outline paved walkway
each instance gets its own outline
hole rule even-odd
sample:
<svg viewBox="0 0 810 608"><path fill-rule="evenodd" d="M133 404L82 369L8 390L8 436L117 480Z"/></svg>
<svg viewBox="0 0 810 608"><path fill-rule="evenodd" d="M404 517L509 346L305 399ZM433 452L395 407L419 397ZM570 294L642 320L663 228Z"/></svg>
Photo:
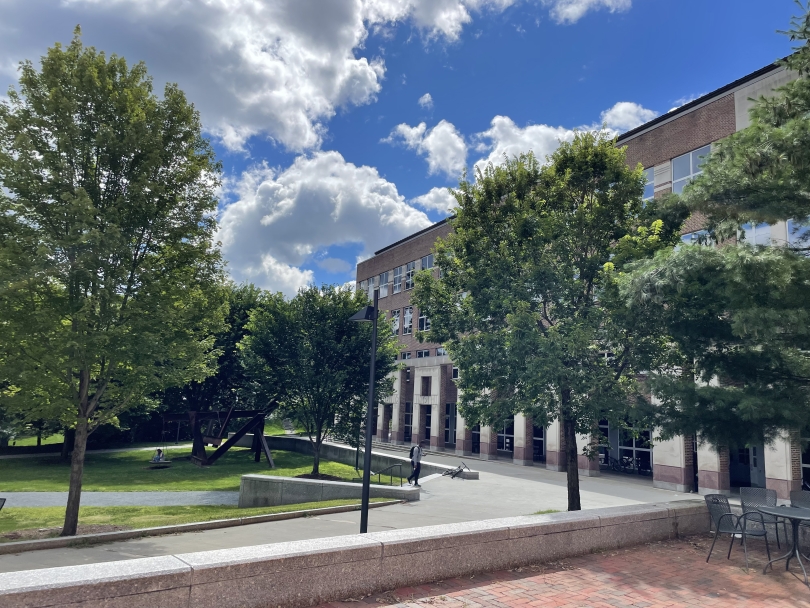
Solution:
<svg viewBox="0 0 810 608"><path fill-rule="evenodd" d="M81 506L176 506L199 505L237 505L239 492L227 491L183 491L179 492L82 492ZM64 507L67 503L68 492L0 492L0 496L7 498L6 507Z"/></svg>
<svg viewBox="0 0 810 608"><path fill-rule="evenodd" d="M362 598L347 598L350 602L334 602L320 608L347 608L351 606L394 606L413 608L429 605L444 608L496 608L538 606L543 608L690 607L736 607L801 608L810 607L810 591L796 574L800 572L794 561L790 573L784 571L784 562L780 562L775 570L762 575L766 551L758 549L761 542L753 541L754 550L749 549L750 571L745 572L742 549L735 546L731 560L726 560L727 541L716 547L709 565L704 561L712 538L706 535L685 540L658 543L625 550L619 550L517 569L446 580L432 584L375 594Z"/></svg>
<svg viewBox="0 0 810 608"><path fill-rule="evenodd" d="M369 515L369 532L530 514L547 509L565 510L567 503L566 475L536 468L484 462L474 468L481 469L481 480L452 479L440 476L423 480L421 501L394 505L372 510ZM11 555L0 556L0 572L14 571L209 550L354 534L359 531L359 511L176 535L138 539L95 546L47 550ZM582 506L590 508L691 499L696 496L655 489L633 478L622 477L582 478L581 483Z"/></svg>

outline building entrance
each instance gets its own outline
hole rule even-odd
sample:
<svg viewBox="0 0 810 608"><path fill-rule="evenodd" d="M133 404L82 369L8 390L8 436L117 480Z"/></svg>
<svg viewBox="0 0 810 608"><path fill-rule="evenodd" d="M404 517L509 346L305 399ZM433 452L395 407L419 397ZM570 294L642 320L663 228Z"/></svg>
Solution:
<svg viewBox="0 0 810 608"><path fill-rule="evenodd" d="M733 450L729 450L729 474L731 487L754 487L761 488L765 487L764 449L764 445L751 445Z"/></svg>
<svg viewBox="0 0 810 608"><path fill-rule="evenodd" d="M512 418L506 422L502 428L499 428L497 438L497 451L513 453L514 449L514 419Z"/></svg>

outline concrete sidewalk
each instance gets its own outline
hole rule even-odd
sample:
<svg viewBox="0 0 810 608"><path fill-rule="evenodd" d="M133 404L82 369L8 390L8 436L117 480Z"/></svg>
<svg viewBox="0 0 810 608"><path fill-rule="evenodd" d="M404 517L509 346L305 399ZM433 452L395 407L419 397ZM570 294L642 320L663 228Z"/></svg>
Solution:
<svg viewBox="0 0 810 608"><path fill-rule="evenodd" d="M480 462L471 467L481 471L480 480L453 479L439 476L423 480L421 501L390 506L371 511L369 515L369 532L532 514L541 510L555 509L563 512L567 507L567 491L564 474L531 467L520 467L494 462ZM133 540L98 546L47 550L0 557L0 572L5 572L219 549L354 534L359 530L359 511L287 521L266 523L180 535ZM692 499L696 496L654 489L633 478L581 478L582 508L591 508Z"/></svg>
<svg viewBox="0 0 810 608"><path fill-rule="evenodd" d="M88 491L82 493L81 506L96 506L100 507L117 506L177 506L200 505L237 505L239 492L229 491L191 491L169 492L94 492ZM0 492L0 497L7 498L5 508L16 507L64 507L67 503L68 492Z"/></svg>

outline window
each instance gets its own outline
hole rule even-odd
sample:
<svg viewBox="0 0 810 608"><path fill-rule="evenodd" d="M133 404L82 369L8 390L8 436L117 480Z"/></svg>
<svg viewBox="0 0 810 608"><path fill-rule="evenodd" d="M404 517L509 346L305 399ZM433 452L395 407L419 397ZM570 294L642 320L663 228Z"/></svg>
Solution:
<svg viewBox="0 0 810 608"><path fill-rule="evenodd" d="M802 248L810 246L810 216L803 221L788 220L787 225L788 244L792 247Z"/></svg>
<svg viewBox="0 0 810 608"><path fill-rule="evenodd" d="M412 325L413 307L404 307L403 312L404 310L403 330L402 335L408 335L412 334L413 329Z"/></svg>
<svg viewBox="0 0 810 608"><path fill-rule="evenodd" d="M644 190L643 196L643 200L646 201L654 198L654 168L649 168L644 171L644 174L647 181Z"/></svg>
<svg viewBox="0 0 810 608"><path fill-rule="evenodd" d="M380 274L378 279L379 291L379 298L387 297L388 293L389 272L385 272Z"/></svg>
<svg viewBox="0 0 810 608"><path fill-rule="evenodd" d="M741 226L741 232L740 237L747 243L755 245L770 245L771 227L768 223L761 223L754 225L748 223Z"/></svg>
<svg viewBox="0 0 810 608"><path fill-rule="evenodd" d="M430 350L424 349L426 350L420 350L416 351L416 358L425 358L430 356Z"/></svg>
<svg viewBox="0 0 810 608"><path fill-rule="evenodd" d="M421 391L420 396L429 396L432 394L431 389L431 376L421 376Z"/></svg>
<svg viewBox="0 0 810 608"><path fill-rule="evenodd" d="M418 318L418 331L429 331L431 326L429 318L420 310L420 315Z"/></svg>
<svg viewBox="0 0 810 608"><path fill-rule="evenodd" d="M807 436L809 432L805 431L804 436L801 441L801 447L802 451L801 455L802 477L804 482L810 483L810 440Z"/></svg>
<svg viewBox="0 0 810 608"><path fill-rule="evenodd" d="M411 368L406 368L405 371L405 380L406 382L410 382L411 378ZM408 356L406 358L410 359L410 353L403 353L403 354Z"/></svg>
<svg viewBox="0 0 810 608"><path fill-rule="evenodd" d="M643 430L638 433L638 437L635 437L633 431L624 428L620 430L619 439L619 460L622 470L631 471L639 474L652 475L652 463L651 456L652 452L651 435L651 430Z"/></svg>
<svg viewBox="0 0 810 608"><path fill-rule="evenodd" d="M440 347L436 349L436 356L446 356L447 354L446 348Z"/></svg>
<svg viewBox="0 0 810 608"><path fill-rule="evenodd" d="M690 245L697 244L706 245L710 244L708 239L709 237L709 232L706 230L700 230L694 232L688 233L681 236L681 240L683 244Z"/></svg>
<svg viewBox="0 0 810 608"><path fill-rule="evenodd" d="M401 266L394 269L393 274L393 293L396 294L401 292L402 284L402 268Z"/></svg>
<svg viewBox="0 0 810 608"><path fill-rule="evenodd" d="M533 461L537 462L541 462L545 461L545 437L544 428L533 424Z"/></svg>
<svg viewBox="0 0 810 608"><path fill-rule="evenodd" d="M392 331L395 335L399 335L400 319L400 310L396 309L391 311L391 325Z"/></svg>
<svg viewBox="0 0 810 608"><path fill-rule="evenodd" d="M686 185L693 179L702 173L701 168L711 150L711 146L706 146L676 158L672 160L672 178L673 182L672 191L677 194L681 193Z"/></svg>
<svg viewBox="0 0 810 608"><path fill-rule="evenodd" d="M401 355L401 359L403 360L407 360L411 359L411 352L402 352Z"/></svg>
<svg viewBox="0 0 810 608"><path fill-rule="evenodd" d="M405 402L404 427L404 435L403 439L406 444L411 442L412 436L412 402Z"/></svg>
<svg viewBox="0 0 810 608"><path fill-rule="evenodd" d="M432 269L434 264L433 263L434 258L432 253L428 255L421 258L421 269L423 270L428 269Z"/></svg>
<svg viewBox="0 0 810 608"><path fill-rule="evenodd" d="M375 277L371 277L373 278L368 279L368 287L367 292L369 299L373 301L375 286Z"/></svg>
<svg viewBox="0 0 810 608"><path fill-rule="evenodd" d="M455 445L456 441L456 420L457 408L456 403L446 403L445 410L444 437L445 445Z"/></svg>
<svg viewBox="0 0 810 608"><path fill-rule="evenodd" d="M459 378L459 368L457 367L453 367L452 370L452 378L455 379Z"/></svg>
<svg viewBox="0 0 810 608"><path fill-rule="evenodd" d="M502 428L498 428L497 443L497 450L501 451L514 452L514 419L510 419Z"/></svg>
<svg viewBox="0 0 810 608"><path fill-rule="evenodd" d="M414 261L406 264L405 279L405 290L413 289L414 285L414 278L416 262Z"/></svg>
<svg viewBox="0 0 810 608"><path fill-rule="evenodd" d="M359 290L365 294L369 293L368 292L368 280L364 280L359 283Z"/></svg>

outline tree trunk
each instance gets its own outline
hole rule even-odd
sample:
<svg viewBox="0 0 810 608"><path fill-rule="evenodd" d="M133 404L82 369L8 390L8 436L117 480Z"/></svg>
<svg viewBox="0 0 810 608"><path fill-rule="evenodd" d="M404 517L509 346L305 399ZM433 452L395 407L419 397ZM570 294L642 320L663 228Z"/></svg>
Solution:
<svg viewBox="0 0 810 608"><path fill-rule="evenodd" d="M567 471L568 511L577 511L581 509L578 468L578 454L576 438L576 428L575 421L567 414L563 414L563 434L564 434Z"/></svg>
<svg viewBox="0 0 810 608"><path fill-rule="evenodd" d="M38 429L37 434L37 444L36 442L37 447L41 447L42 443L42 433L41 429Z"/></svg>
<svg viewBox="0 0 810 608"><path fill-rule="evenodd" d="M64 526L60 536L75 536L77 531L82 485L83 471L88 433L88 419L79 417L77 422L72 456L69 489Z"/></svg>
<svg viewBox="0 0 810 608"><path fill-rule="evenodd" d="M313 442L314 452L314 456L312 474L317 476L319 473L319 464L320 458L321 440L319 439Z"/></svg>
<svg viewBox="0 0 810 608"><path fill-rule="evenodd" d="M65 429L62 449L60 457L63 462L67 462L69 458L71 451L71 446L73 446L75 439L75 429Z"/></svg>

